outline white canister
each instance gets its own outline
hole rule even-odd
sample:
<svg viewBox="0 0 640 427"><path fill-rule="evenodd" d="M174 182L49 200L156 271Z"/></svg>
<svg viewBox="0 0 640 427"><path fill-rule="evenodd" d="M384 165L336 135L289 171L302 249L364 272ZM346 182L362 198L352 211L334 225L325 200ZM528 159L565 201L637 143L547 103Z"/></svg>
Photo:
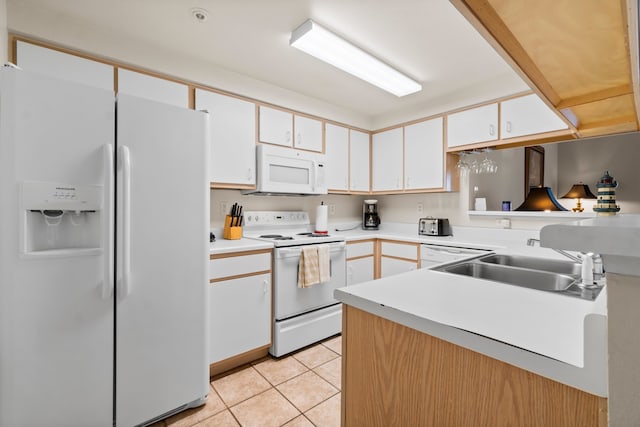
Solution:
<svg viewBox="0 0 640 427"><path fill-rule="evenodd" d="M328 206L323 203L317 207L316 213L315 232L324 234L328 232Z"/></svg>

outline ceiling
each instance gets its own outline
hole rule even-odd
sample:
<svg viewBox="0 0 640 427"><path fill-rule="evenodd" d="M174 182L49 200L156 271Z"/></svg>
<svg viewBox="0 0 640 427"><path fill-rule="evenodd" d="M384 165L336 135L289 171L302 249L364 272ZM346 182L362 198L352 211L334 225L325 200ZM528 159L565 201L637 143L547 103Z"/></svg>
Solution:
<svg viewBox="0 0 640 427"><path fill-rule="evenodd" d="M444 104L452 97L460 98L474 90L476 98L484 85L493 87L484 96L491 99L497 81L511 88L528 89L523 82L447 0L114 0L7 0L9 31L26 32L35 36L48 38L47 30L41 25L29 28L29 20L36 16L47 17L51 26L64 21L65 31L73 32L75 23L108 37L114 34L113 43L122 38L163 50L170 57L173 52L181 58L192 58L371 117ZM290 47L288 43L291 31L310 17L423 84L423 91L402 98L398 98ZM209 18L200 24L192 17L191 10L194 6L208 10ZM91 52L99 51L98 45L81 47Z"/></svg>

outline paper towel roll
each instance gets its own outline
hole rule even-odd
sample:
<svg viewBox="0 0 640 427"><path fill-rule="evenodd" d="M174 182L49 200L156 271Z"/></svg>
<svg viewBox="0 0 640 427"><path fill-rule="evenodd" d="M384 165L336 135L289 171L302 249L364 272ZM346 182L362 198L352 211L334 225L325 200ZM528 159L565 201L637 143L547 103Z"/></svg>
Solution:
<svg viewBox="0 0 640 427"><path fill-rule="evenodd" d="M321 204L317 207L316 214L315 233L328 233L328 205Z"/></svg>

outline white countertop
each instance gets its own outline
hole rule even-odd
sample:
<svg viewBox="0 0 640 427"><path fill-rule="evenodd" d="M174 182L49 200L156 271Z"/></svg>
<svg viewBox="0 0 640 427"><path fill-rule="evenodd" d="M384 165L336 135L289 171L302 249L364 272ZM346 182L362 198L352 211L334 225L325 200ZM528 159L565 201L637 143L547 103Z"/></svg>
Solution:
<svg viewBox="0 0 640 427"><path fill-rule="evenodd" d="M211 242L209 247L210 251L210 255L214 255L226 253L239 252L264 249L273 249L273 243L244 238L236 240L228 240L220 238L213 242Z"/></svg>

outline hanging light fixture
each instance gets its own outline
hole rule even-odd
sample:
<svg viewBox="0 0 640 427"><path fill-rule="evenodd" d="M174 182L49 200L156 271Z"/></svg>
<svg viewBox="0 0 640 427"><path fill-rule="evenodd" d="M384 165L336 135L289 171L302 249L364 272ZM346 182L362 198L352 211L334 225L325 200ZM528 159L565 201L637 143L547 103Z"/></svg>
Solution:
<svg viewBox="0 0 640 427"><path fill-rule="evenodd" d="M534 187L530 189L529 193L524 201L515 211L567 211L556 199L549 187Z"/></svg>
<svg viewBox="0 0 640 427"><path fill-rule="evenodd" d="M319 25L310 19L309 19L291 32L290 45L355 76L370 83L399 97L420 91L423 87L419 83L403 74L357 47Z"/></svg>
<svg viewBox="0 0 640 427"><path fill-rule="evenodd" d="M583 212L584 210L581 204L581 199L596 199L596 196L592 193L587 185L581 182L578 184L574 184L570 190L563 196L560 198L566 198L577 199L576 207L572 208L572 212Z"/></svg>

